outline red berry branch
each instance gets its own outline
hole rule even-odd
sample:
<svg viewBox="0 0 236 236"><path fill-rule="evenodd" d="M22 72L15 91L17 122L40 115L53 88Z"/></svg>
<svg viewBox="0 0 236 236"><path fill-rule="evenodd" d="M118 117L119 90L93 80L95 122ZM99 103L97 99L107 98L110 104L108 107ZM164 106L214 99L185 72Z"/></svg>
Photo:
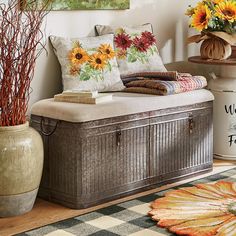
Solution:
<svg viewBox="0 0 236 236"><path fill-rule="evenodd" d="M8 0L7 3L0 3L0 126L12 126L22 124L26 122L26 117L30 93L31 91L30 84L34 75L35 63L40 54L45 47L41 42L44 36L41 27L42 22L48 11L46 11L48 4L48 2L39 7L36 0L32 0L31 2L26 4L23 0Z"/></svg>

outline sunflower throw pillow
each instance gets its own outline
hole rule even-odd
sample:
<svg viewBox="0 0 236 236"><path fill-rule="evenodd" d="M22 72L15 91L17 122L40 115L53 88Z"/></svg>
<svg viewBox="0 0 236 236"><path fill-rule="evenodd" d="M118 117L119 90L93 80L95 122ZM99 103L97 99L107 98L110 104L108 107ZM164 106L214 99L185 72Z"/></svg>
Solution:
<svg viewBox="0 0 236 236"><path fill-rule="evenodd" d="M134 73L148 72L159 71L166 71L166 69L159 54L156 44L156 39L152 32L152 27L150 23L145 25L133 28L127 27L119 27L114 29L109 26L96 25L95 28L98 35L103 35L107 33L114 33L114 41L115 49L117 56L118 65L120 70L121 76L124 77L128 76Z"/></svg>
<svg viewBox="0 0 236 236"><path fill-rule="evenodd" d="M123 84L121 80L113 46L113 35L109 34L111 35L106 35L97 37L75 38L65 38L54 36L50 36L50 40L52 44L61 66L64 90L78 89L87 90L98 90L99 92L112 91L119 91L124 88Z"/></svg>

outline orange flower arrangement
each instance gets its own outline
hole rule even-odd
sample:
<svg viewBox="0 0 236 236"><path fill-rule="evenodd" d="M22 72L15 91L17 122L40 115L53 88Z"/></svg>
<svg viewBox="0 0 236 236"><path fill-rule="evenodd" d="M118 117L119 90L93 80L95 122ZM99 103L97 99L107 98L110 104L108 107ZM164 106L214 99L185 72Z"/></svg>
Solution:
<svg viewBox="0 0 236 236"><path fill-rule="evenodd" d="M190 23L190 27L195 28L201 34L192 36L188 38L188 43L198 43L203 41L200 50L201 58L206 59L221 60L229 58L231 56L232 50L231 45L236 44L236 0L203 0L198 3L196 7L189 6L186 13L191 19Z"/></svg>
<svg viewBox="0 0 236 236"><path fill-rule="evenodd" d="M199 236L223 236L236 235L236 183L220 181L213 184L198 184L193 187L180 188L180 189L171 191L165 194L165 197L158 199L152 203L151 207L153 208L149 213L152 217L153 220L158 221L158 226L166 228L170 231L178 235Z"/></svg>
<svg viewBox="0 0 236 236"><path fill-rule="evenodd" d="M202 1L198 3L196 7L193 7L189 6L186 13L191 19L190 26L201 32L203 32L222 31L231 34L236 33L236 1L234 0L202 0Z"/></svg>

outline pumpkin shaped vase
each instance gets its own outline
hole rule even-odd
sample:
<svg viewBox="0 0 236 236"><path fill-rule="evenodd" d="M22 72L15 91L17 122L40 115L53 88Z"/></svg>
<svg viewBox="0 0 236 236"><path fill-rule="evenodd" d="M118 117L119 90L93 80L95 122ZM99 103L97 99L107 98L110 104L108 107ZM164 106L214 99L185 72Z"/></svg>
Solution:
<svg viewBox="0 0 236 236"><path fill-rule="evenodd" d="M229 58L231 56L232 50L231 45L224 40L220 38L216 37L212 37L204 40L201 45L200 51L201 55L201 58L205 59L222 60Z"/></svg>

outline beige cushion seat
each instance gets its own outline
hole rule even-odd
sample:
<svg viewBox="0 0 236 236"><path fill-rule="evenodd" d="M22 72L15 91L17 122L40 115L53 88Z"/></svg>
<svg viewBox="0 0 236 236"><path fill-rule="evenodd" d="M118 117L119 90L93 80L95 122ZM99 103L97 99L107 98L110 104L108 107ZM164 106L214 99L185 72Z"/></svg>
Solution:
<svg viewBox="0 0 236 236"><path fill-rule="evenodd" d="M144 94L140 94L119 92L113 93L113 100L108 102L101 103L96 105L90 104L67 103L65 102L55 102L53 98L49 99L42 100L34 104L31 111L31 114L34 115L46 117L58 120L62 120L70 122L83 122L96 120L120 116L128 115L157 110L182 106L184 106L211 101L214 99L214 98L211 92L205 89L196 90L184 93L166 96L161 96Z"/></svg>

